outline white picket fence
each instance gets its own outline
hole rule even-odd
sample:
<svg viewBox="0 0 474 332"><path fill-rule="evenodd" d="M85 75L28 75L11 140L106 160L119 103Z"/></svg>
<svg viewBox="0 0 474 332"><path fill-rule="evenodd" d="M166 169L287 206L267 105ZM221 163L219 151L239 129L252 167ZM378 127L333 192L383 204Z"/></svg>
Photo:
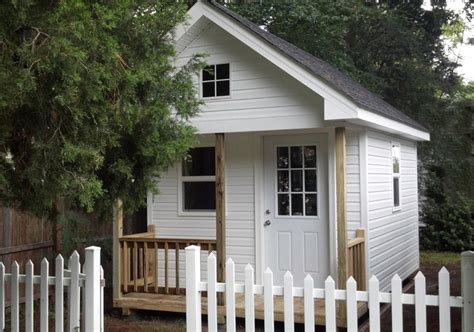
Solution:
<svg viewBox="0 0 474 332"><path fill-rule="evenodd" d="M41 275L34 275L34 265L30 260L26 265L24 274L19 273L20 267L16 260L11 267L11 273L7 273L4 265L0 261L0 331L4 331L6 327L6 317L5 294L9 286L11 292L9 325L12 332L19 332L21 322L19 317L23 317L26 332L37 330L34 319L35 315L34 292L35 286L40 288L40 332L47 332L50 324L50 286L54 286L54 319L55 331L63 331L67 322L67 331L104 331L104 310L103 291L105 284L103 277L103 270L100 263L100 247L87 247L85 251L85 263L81 272L81 266L79 254L75 251L68 260L68 269L65 269L63 256L58 255L55 261L55 276L49 276L49 262L45 257L41 263ZM24 314L20 315L20 296L20 284L24 284ZM81 313L81 296L82 298L82 316ZM67 297L65 306L65 290Z"/></svg>
<svg viewBox="0 0 474 332"><path fill-rule="evenodd" d="M313 279L308 275L304 281L304 287L293 287L293 276L288 272L284 275L284 286L273 286L273 272L268 268L264 273L264 285L254 285L254 269L249 264L245 269L245 281L243 285L235 282L235 266L230 258L226 264L226 283L217 283L216 278L216 259L213 254L209 255L207 265L208 282L202 282L200 278L201 274L200 250L199 246L188 246L186 250L186 311L187 331L198 332L202 331L201 320L201 292L207 291L208 330L212 332L217 331L217 293L225 293L227 331L232 332L236 330L235 293L243 293L245 300L245 331L255 331L255 302L254 295L264 295L264 323L265 331L274 331L274 296L283 296L284 304L284 323L285 331L294 331L294 297L304 297L304 325L306 332L315 331L315 299L325 299L325 319L326 331L336 331L336 300L346 301L347 319L347 331L358 331L357 301L368 303L370 327L371 332L386 330L380 323L380 305L385 302L392 305L392 331L403 331L403 305L414 305L416 314L416 332L427 331L427 306L438 306L440 331L451 331L451 308L463 308L463 332L474 332L474 251L462 253L462 296L450 296L450 281L449 272L443 267L439 272L439 295L427 295L424 275L420 271L415 278L415 294L402 293L402 280L396 274L391 281L391 292L380 292L378 279L374 276L369 280L369 291L357 291L357 283L352 277L347 280L346 290L336 290L334 281L330 276L326 279L324 288L314 288Z"/></svg>

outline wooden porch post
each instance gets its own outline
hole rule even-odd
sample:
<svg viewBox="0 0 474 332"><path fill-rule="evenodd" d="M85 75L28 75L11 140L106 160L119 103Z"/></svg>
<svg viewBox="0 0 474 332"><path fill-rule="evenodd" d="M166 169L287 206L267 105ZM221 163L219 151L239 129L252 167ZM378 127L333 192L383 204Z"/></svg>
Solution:
<svg viewBox="0 0 474 332"><path fill-rule="evenodd" d="M225 282L225 270L226 248L226 243L225 200L225 137L224 133L216 133L216 140L215 154L216 182L216 239L217 269L217 282ZM218 305L225 305L223 293L218 293Z"/></svg>
<svg viewBox="0 0 474 332"><path fill-rule="evenodd" d="M114 301L120 298L122 294L121 287L121 274L122 270L121 268L120 245L119 238L123 236L123 203L121 199L117 199L114 203L113 210L113 299Z"/></svg>
<svg viewBox="0 0 474 332"><path fill-rule="evenodd" d="M345 287L347 276L347 241L346 218L346 129L343 127L339 127L335 129L336 167L336 186L337 208L337 237L338 275L337 277L339 289L345 289Z"/></svg>

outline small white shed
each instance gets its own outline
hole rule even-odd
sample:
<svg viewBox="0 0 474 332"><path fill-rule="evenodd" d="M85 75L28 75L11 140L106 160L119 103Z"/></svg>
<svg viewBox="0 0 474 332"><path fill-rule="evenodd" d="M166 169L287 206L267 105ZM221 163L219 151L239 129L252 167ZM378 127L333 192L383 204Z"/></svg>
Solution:
<svg viewBox="0 0 474 332"><path fill-rule="evenodd" d="M429 134L425 128L327 63L264 30L213 1L198 1L189 11L189 23L176 28L177 67L184 65L194 53L206 53L209 66L195 80L196 87L205 103L200 114L191 121L198 130L198 143L185 161L178 161L159 180L160 194L148 196L148 225L154 225L154 237L178 254L175 272L158 267L172 279L166 287L184 285L184 263L179 257L180 246L171 247L174 239L184 245L198 241L216 250L221 263L230 256L236 263L237 279L243 279L244 266L249 263L255 267L257 281L261 281L264 269L269 266L274 273L275 283L282 283L282 276L288 270L293 273L296 285L301 285L305 274L311 274L318 288L329 274L341 283L350 274L356 274L362 284L375 274L385 290L391 277L397 272L403 280L419 268L417 158L417 142L429 140ZM165 282L163 272L157 282Z"/></svg>

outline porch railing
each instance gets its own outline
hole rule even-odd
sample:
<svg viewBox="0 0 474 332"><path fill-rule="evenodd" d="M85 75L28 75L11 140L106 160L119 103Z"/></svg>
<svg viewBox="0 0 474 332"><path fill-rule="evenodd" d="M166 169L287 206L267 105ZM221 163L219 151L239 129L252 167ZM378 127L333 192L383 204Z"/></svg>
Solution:
<svg viewBox="0 0 474 332"><path fill-rule="evenodd" d="M154 228L150 227L148 232L124 236L119 239L120 245L121 273L121 289L123 293L137 292L142 293L173 294L178 295L185 294L184 276L185 258L185 247L192 245L200 246L202 250L206 250L209 253L216 249L216 240L211 240L175 239L156 238Z"/></svg>
<svg viewBox="0 0 474 332"><path fill-rule="evenodd" d="M357 229L356 232L356 237L353 239L348 241L347 246L348 276L352 276L356 280L359 290L366 290L366 273L365 250L365 233L363 229Z"/></svg>

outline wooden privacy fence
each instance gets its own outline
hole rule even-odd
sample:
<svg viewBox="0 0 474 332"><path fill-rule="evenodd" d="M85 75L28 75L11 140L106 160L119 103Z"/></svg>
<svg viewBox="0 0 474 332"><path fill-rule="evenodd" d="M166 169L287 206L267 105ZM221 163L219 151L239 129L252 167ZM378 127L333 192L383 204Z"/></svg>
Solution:
<svg viewBox="0 0 474 332"><path fill-rule="evenodd" d="M184 294L184 285L180 284L180 268L181 262L180 257L184 257L184 249L190 245L198 245L210 252L215 249L215 240L166 239L154 238L154 231L152 229L145 233L135 234L121 237L119 240L120 244L121 274L121 289L123 293L137 292L142 293L175 294L175 295Z"/></svg>
<svg viewBox="0 0 474 332"><path fill-rule="evenodd" d="M187 331L201 332L201 292L207 292L208 331L212 332L217 331L217 293L225 293L226 305L225 310L227 331L236 331L235 293L243 293L245 298L245 331L255 331L255 294L264 295L264 317L265 331L274 331L274 296L284 296L284 323L285 331L294 331L294 297L304 298L304 317L305 331L315 331L314 315L315 309L315 299L325 299L325 319L326 331L336 331L336 300L345 301L347 313L347 331L358 331L357 301L368 303L371 332L381 331L380 316L380 304L389 303L392 307L392 331L403 331L403 305L414 305L416 314L416 332L427 331L427 306L438 306L440 331L450 331L451 323L450 307L463 308L463 332L472 332L474 328L474 251L462 253L462 297L450 296L450 283L449 272L443 267L439 272L439 295L427 295L424 275L420 271L415 278L415 294L402 293L402 281L397 274L391 279L391 292L380 292L378 279L374 276L370 277L368 291L358 291L356 281L351 276L347 281L346 290L335 289L335 282L330 276L326 279L324 288L314 288L313 279L308 275L304 281L304 287L293 287L293 276L288 272L284 275L284 286L274 286L272 272L268 268L264 273L264 285L254 285L254 269L249 264L245 269L245 284L235 283L235 269L233 261L229 259L226 264L226 283L217 283L216 278L216 257L211 253L208 258L208 282L201 282L200 259L200 248L196 246L186 247L186 317Z"/></svg>
<svg viewBox="0 0 474 332"><path fill-rule="evenodd" d="M30 260L26 265L26 274L19 274L20 266L16 261L12 263L10 273L6 273L5 266L0 261L0 331L4 331L9 326L11 331L18 332L23 324L27 332L36 331L47 332L50 325L50 306L51 288L54 289L54 319L55 331L77 331L81 330L90 331L103 331L104 306L103 297L103 289L105 285L103 278L103 271L100 264L100 247L87 247L85 251L85 263L81 272L81 266L79 254L75 251L68 260L68 269L64 269L64 258L60 255L56 257L55 264L55 272L52 277L49 273L49 262L45 257L41 263L41 275L34 275L34 265ZM39 322L35 321L35 310L37 306L34 301L34 291L35 287L40 287ZM10 315L8 316L5 309L5 295L9 289L11 296ZM24 314L20 314L20 288L24 288L25 295ZM81 313L81 299L82 301L82 316ZM65 289L67 298L65 302Z"/></svg>

